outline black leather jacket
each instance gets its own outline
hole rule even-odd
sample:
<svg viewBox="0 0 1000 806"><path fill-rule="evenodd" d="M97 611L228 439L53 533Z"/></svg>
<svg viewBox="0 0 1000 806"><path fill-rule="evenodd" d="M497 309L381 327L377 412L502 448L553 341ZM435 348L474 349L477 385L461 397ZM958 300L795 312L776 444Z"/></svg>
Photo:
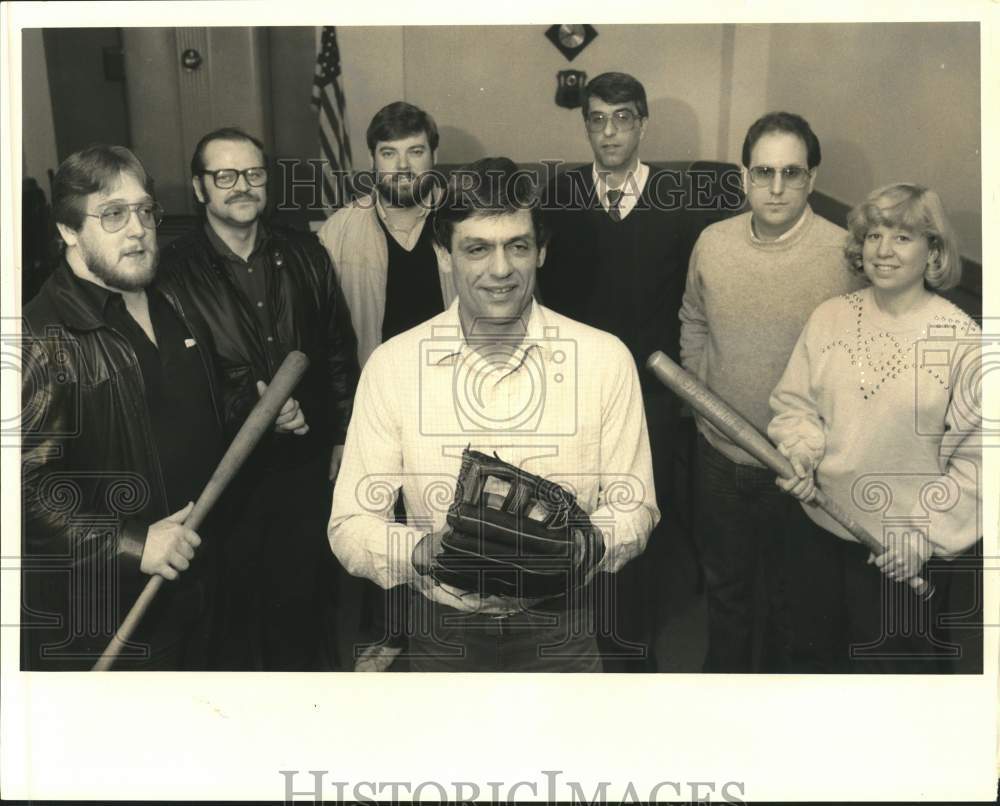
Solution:
<svg viewBox="0 0 1000 806"><path fill-rule="evenodd" d="M25 600L28 607L23 624L32 625L32 608L59 613L81 624L60 626L57 631L72 638L88 652L101 649L109 636L94 634L95 622L82 607L127 607L148 577L139 568L149 525L169 514L165 487L145 400L142 374L135 354L127 339L105 323L90 299L80 293L69 267L63 261L24 310L22 373L22 482ZM221 429L220 396L211 355L210 335L196 317L188 317L175 296L165 295L196 340ZM119 612L99 621L98 629L114 628Z"/></svg>
<svg viewBox="0 0 1000 806"><path fill-rule="evenodd" d="M333 445L344 444L358 378L356 341L328 254L313 235L280 228L267 228L266 253L270 270L267 274L267 304L280 343L288 349L298 349L307 355L311 364L293 394L302 409L311 431L304 437L285 434L269 434L256 458L258 464L271 467L293 466L331 450ZM160 286L190 299L211 329L218 363L223 374L223 397L227 420L242 420L257 401L256 380L270 381L280 364L265 347L264 336L250 305L201 226L164 248L160 263Z"/></svg>

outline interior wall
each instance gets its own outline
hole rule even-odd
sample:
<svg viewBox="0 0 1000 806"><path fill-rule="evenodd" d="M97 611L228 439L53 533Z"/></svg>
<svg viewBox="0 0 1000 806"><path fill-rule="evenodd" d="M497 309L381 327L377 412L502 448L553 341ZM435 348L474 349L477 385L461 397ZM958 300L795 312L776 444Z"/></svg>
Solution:
<svg viewBox="0 0 1000 806"><path fill-rule="evenodd" d="M159 200L170 213L194 213L195 205L191 188L189 163L196 143L207 132L220 126L238 126L260 137L268 147L271 142L271 84L269 49L266 29L248 27L122 28L128 96L128 109L135 150L157 182ZM193 70L182 67L181 54L191 48L202 56L201 64Z"/></svg>
<svg viewBox="0 0 1000 806"><path fill-rule="evenodd" d="M429 110L442 130L439 161L451 163L473 160L486 154L505 155L521 162L547 159L586 160L591 156L578 111L555 106L556 72L567 69L583 70L591 77L608 70L622 70L639 76L647 90L651 119L643 148L653 159L719 158L718 124L722 62L721 57L722 25L637 26L633 25L600 25L597 38L571 63L544 37L545 26L434 26L338 27L349 119L356 166L368 167L363 135L370 119L382 105L401 98Z"/></svg>
<svg viewBox="0 0 1000 806"><path fill-rule="evenodd" d="M365 133L370 120L379 109L391 102L402 100L418 103L404 93L404 31L413 30L399 26L337 26L337 35L343 69L342 83L347 105L347 119L355 169L366 170L372 166L365 140Z"/></svg>
<svg viewBox="0 0 1000 806"><path fill-rule="evenodd" d="M22 33L22 88L23 112L22 145L24 176L34 178L49 198L47 171L57 169L58 162L53 115L49 91L48 75L41 29L24 29Z"/></svg>
<svg viewBox="0 0 1000 806"><path fill-rule="evenodd" d="M742 145L748 127L763 113L769 110L768 85L765 77L770 73L772 25L736 25L734 34L729 119L726 139L720 159L740 165Z"/></svg>
<svg viewBox="0 0 1000 806"><path fill-rule="evenodd" d="M130 120L126 99L125 84L119 62L122 56L121 28L90 28L46 28L43 35L58 156L60 160L91 144L101 142L131 146Z"/></svg>
<svg viewBox="0 0 1000 806"><path fill-rule="evenodd" d="M491 153L534 162L546 159L587 160L591 156L577 111L554 105L557 70L581 69L591 77L610 68L631 72L646 84L652 116L642 152L650 160L719 159L737 161L746 126L763 111L782 107L806 115L823 141L824 159L816 188L837 200L852 205L878 184L906 179L925 183L941 192L962 239L963 255L981 261L980 97L978 24L974 23L676 25L597 25L598 37L570 63L544 37L544 26L420 27L337 27L355 168L370 166L363 135L371 117L383 104L403 98L424 107L435 116L442 131L440 162L463 162ZM271 52L269 73L243 85L235 65L226 76L233 87L218 87L218 98L244 99L250 83L268 92L271 111L262 120L238 121L272 131L275 155L307 159L318 155L315 115L308 103L315 53L315 28L275 28L258 44ZM40 31L24 31L24 159L30 175L55 166L51 103ZM156 149L177 149L175 99L140 76L158 49L127 47L132 34L125 32L130 107L147 102L154 126L132 127L136 149L149 159ZM219 116L217 123L237 121L232 103ZM169 40L179 29L154 29ZM177 46L162 42L163 55ZM187 192L181 183L174 191L179 197Z"/></svg>
<svg viewBox="0 0 1000 806"><path fill-rule="evenodd" d="M845 203L855 205L874 188L894 181L914 181L938 190L959 234L963 255L982 261L980 102L980 52L978 23L833 24L771 25L771 56L766 78L768 107L794 110L807 117L823 143L823 161L816 188Z"/></svg>
<svg viewBox="0 0 1000 806"><path fill-rule="evenodd" d="M186 162L191 156L185 153L181 122L182 118L181 100L176 76L177 48L176 28L127 28L122 30L126 75L126 85L130 114L137 125L133 126L133 147L151 176L155 177L157 200L171 213L191 212L192 207L190 184L187 178Z"/></svg>
<svg viewBox="0 0 1000 806"><path fill-rule="evenodd" d="M635 25L598 25L598 36L570 63L544 36L545 26L459 27L406 27L404 41L405 98L431 111L442 130L441 161L462 162L487 154L508 156L518 161L587 160L592 157L578 109L565 109L554 105L558 70L583 70L590 78L612 69L637 75L646 88L650 117L642 153L653 159L716 158L718 150L718 109L720 93L722 25L639 26Z"/></svg>

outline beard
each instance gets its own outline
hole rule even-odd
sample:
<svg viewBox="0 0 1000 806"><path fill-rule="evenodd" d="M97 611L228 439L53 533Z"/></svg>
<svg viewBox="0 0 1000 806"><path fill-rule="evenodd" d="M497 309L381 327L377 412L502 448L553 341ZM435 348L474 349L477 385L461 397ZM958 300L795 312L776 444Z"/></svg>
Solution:
<svg viewBox="0 0 1000 806"><path fill-rule="evenodd" d="M391 206L409 208L424 204L431 195L435 185L436 177L432 171L415 176L409 173L401 172L380 175L378 179L377 188L380 197Z"/></svg>
<svg viewBox="0 0 1000 806"><path fill-rule="evenodd" d="M129 292L141 290L149 286L155 277L158 261L158 248L155 239L152 243L143 247L144 252L135 258L119 252L116 260L110 260L104 255L82 249L81 256L91 273L109 287L121 291Z"/></svg>

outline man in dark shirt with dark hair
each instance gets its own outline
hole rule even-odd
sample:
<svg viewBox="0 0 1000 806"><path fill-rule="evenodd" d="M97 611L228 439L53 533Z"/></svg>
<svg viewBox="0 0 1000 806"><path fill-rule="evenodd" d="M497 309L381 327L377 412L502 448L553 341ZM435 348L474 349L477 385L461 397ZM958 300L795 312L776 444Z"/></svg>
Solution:
<svg viewBox="0 0 1000 806"><path fill-rule="evenodd" d="M122 669L174 670L209 667L217 534L205 540L182 524L221 456L224 440L208 334L196 318L190 318L177 297L167 297L153 286L157 263L156 228L163 214L151 194L151 182L134 154L119 146L94 146L72 155L60 165L53 182L53 214L66 249L63 260L24 311L26 330L22 398L24 589L22 668L83 670L93 665L151 574L168 579L115 666Z"/></svg>
<svg viewBox="0 0 1000 806"><path fill-rule="evenodd" d="M295 390L295 420L285 424L284 432L270 435L251 458L243 478L241 511L232 528L237 537L226 561L231 583L227 609L227 640L223 655L229 667L292 671L333 667L331 605L336 569L325 549L326 522L329 514L330 486L338 471L357 378L356 344L330 261L315 236L269 225L261 218L266 206L267 159L260 141L240 129L226 128L207 133L196 146L191 166L193 191L205 212L204 223L163 250L163 287L184 293L212 331L216 354L224 375L224 397L227 410L244 417L290 350L306 353L311 365Z"/></svg>
<svg viewBox="0 0 1000 806"><path fill-rule="evenodd" d="M369 124L366 137L374 169L372 189L332 215L319 230L318 236L330 255L346 299L358 339L358 357L361 367L377 345L443 311L456 295L450 274L441 271L432 246L432 229L428 220L442 193L440 178L433 170L440 136L434 120L428 113L409 103L396 101L380 109Z"/></svg>
<svg viewBox="0 0 1000 806"><path fill-rule="evenodd" d="M620 337L642 370L650 354L659 349L679 360L679 310L683 295L688 258L702 221L690 211L689 177L680 172L655 169L640 161L639 152L650 119L644 86L630 74L611 72L594 77L585 87L582 108L584 127L595 158L593 164L560 173L549 186L546 203L553 231L546 262L538 277L541 300L554 310ZM607 669L621 671L653 671L658 667L652 653L656 596L664 587L667 542L681 538L676 497L673 493L679 400L648 373L639 371L652 453L657 502L663 517L644 554L619 573L612 607L614 635L604 638ZM698 576L693 556L689 560L692 583Z"/></svg>

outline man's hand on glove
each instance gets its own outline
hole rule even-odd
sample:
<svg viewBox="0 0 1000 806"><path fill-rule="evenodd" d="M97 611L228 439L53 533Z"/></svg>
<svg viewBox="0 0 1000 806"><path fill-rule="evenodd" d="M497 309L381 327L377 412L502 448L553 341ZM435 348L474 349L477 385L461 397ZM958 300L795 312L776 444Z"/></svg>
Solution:
<svg viewBox="0 0 1000 806"><path fill-rule="evenodd" d="M544 599L563 595L589 582L605 550L602 536L576 502L574 496L559 485L490 456L465 449L454 500L448 512L448 529L426 535L414 549L412 563L421 576L425 596L465 611L508 614Z"/></svg>
<svg viewBox="0 0 1000 806"><path fill-rule="evenodd" d="M513 597L486 594L463 590L454 586L435 581L432 576L436 556L443 552L442 539L453 530L446 526L442 531L430 533L424 536L415 547L411 559L414 566L420 576L421 591L431 600L464 612L498 615L507 615L524 610L536 604L538 600L524 600Z"/></svg>

